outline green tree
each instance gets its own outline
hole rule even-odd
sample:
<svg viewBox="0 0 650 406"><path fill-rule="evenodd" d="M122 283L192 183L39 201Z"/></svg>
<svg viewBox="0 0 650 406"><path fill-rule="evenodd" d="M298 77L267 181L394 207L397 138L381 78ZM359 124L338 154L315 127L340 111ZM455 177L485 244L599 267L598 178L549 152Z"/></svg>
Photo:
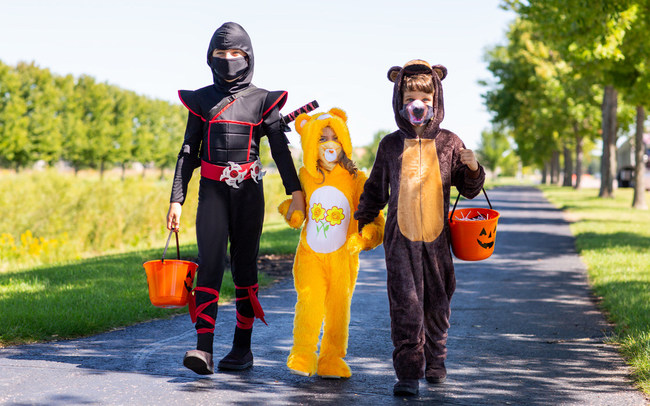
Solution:
<svg viewBox="0 0 650 406"><path fill-rule="evenodd" d="M514 152L505 128L494 127L490 130L481 132L481 139L477 151L477 158L486 169L491 173L493 178L496 179L500 169L502 173L513 174L513 167L516 167L518 159L514 156Z"/></svg>
<svg viewBox="0 0 650 406"><path fill-rule="evenodd" d="M21 80L20 76L16 70L4 64L0 64L0 156L4 162L13 166L16 172L35 160L32 154L28 130L29 120L27 114L28 107L26 101L20 94Z"/></svg>
<svg viewBox="0 0 650 406"><path fill-rule="evenodd" d="M133 161L133 147L135 108L135 101L136 97L135 93L112 86L108 90L113 100L113 119L112 128L113 150L111 161L121 166L122 170L122 179L125 179L126 168L127 164Z"/></svg>
<svg viewBox="0 0 650 406"><path fill-rule="evenodd" d="M493 114L492 122L511 129L514 140L517 146L517 152L524 165L533 165L541 167L550 162L554 151L559 149L559 135L566 125L557 99L559 95L557 81L553 79L554 68L549 60L553 56L545 46L535 39L529 23L518 19L511 27L507 35L509 43L505 46L497 46L487 52L486 57L488 68L496 79L496 83L482 83L490 89L483 95L486 106Z"/></svg>
<svg viewBox="0 0 650 406"><path fill-rule="evenodd" d="M75 82L72 94L68 97L64 113L64 120L66 129L64 140L64 159L71 164L77 174L80 169L91 167L93 156L92 158L91 124L93 113L90 103L87 99L87 95L95 85L95 79L86 75L82 75Z"/></svg>
<svg viewBox="0 0 650 406"><path fill-rule="evenodd" d="M586 2L582 0L504 0L504 6L513 9L521 16L532 23L545 42L562 54L563 59L568 61L574 70L594 75L596 82L603 86L602 118L602 130L603 150L601 164L601 187L599 193L599 197L613 197L613 184L616 168L616 145L618 125L617 117L618 97L619 91L625 91L645 75L650 50L642 46L647 35L647 26L650 10L649 0L601 0Z"/></svg>
<svg viewBox="0 0 650 406"><path fill-rule="evenodd" d="M143 164L143 169L142 176L145 177L146 168L152 161L155 154L156 129L156 118L163 113L160 109L160 105L152 104L145 96L138 96L136 103L136 113L134 121L135 135L133 146L134 146L133 154L134 160Z"/></svg>
<svg viewBox="0 0 650 406"><path fill-rule="evenodd" d="M534 164L543 169L550 168L552 183L559 180L560 151L563 151L565 185L570 186L574 170L572 149L575 149L576 184L579 188L582 171L583 146L585 137L592 139L598 135L594 123L598 122L599 114L597 102L598 88L593 85L592 78L573 70L567 62L561 58L559 53L542 42L530 22L519 18L511 25L506 46L497 46L487 52L488 68L497 79L496 83L482 83L491 87L484 96L486 106L494 113L493 122L512 128L513 136L517 146L517 152L525 165Z"/></svg>
<svg viewBox="0 0 650 406"><path fill-rule="evenodd" d="M33 63L17 63L16 70L21 80L21 86L18 96L26 101L27 130L30 146L31 161L42 160L50 164L58 161L62 154L61 109L59 92L52 74L46 69L39 68Z"/></svg>
<svg viewBox="0 0 650 406"><path fill-rule="evenodd" d="M89 122L89 136L92 148L88 151L91 157L91 163L94 167L99 169L100 174L100 178L103 178L105 170L115 161L115 155L116 145L113 137L115 136L113 123L115 122L115 101L112 96L109 85L105 83L98 83L90 87L89 91L85 96Z"/></svg>
<svg viewBox="0 0 650 406"><path fill-rule="evenodd" d="M185 108L179 105L174 105L161 101L156 101L158 108L162 113L158 119L158 124L154 138L155 147L152 153L152 160L156 167L160 169L160 178L163 179L165 169L173 169L177 160L178 151L183 140L187 112Z"/></svg>
<svg viewBox="0 0 650 406"><path fill-rule="evenodd" d="M378 146L382 138L389 134L389 131L384 130L380 130L373 135L373 139L371 143L361 148L362 154L358 154L361 156L353 157L356 163L359 168L371 169L374 163Z"/></svg>

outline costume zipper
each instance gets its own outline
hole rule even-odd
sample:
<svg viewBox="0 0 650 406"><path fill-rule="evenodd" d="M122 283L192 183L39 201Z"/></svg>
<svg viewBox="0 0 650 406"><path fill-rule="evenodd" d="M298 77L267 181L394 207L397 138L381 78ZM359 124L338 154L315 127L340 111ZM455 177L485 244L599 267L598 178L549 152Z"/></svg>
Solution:
<svg viewBox="0 0 650 406"><path fill-rule="evenodd" d="M423 231L424 224L423 220L422 199L422 148L421 139L418 135L419 151L419 200L420 219L421 223L420 229L421 233L421 239L424 240L424 229Z"/></svg>

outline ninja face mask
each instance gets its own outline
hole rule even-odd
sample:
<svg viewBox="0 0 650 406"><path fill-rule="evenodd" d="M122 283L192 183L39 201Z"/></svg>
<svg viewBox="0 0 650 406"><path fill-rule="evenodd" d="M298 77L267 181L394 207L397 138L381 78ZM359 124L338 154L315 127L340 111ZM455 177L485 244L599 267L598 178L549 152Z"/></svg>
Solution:
<svg viewBox="0 0 650 406"><path fill-rule="evenodd" d="M242 57L230 58L212 57L211 68L216 75L229 82L241 77L245 72L248 67L248 63L245 57L241 56Z"/></svg>
<svg viewBox="0 0 650 406"><path fill-rule="evenodd" d="M413 125L417 126L425 124L428 121L433 117L433 108L427 105L420 100L416 99L406 105L404 105L400 111L400 115L407 120Z"/></svg>

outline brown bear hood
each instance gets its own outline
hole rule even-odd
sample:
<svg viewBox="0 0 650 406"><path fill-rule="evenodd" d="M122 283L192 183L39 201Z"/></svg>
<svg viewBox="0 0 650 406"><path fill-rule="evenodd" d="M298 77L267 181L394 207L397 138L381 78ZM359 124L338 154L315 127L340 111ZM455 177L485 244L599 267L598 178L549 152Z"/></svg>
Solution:
<svg viewBox="0 0 650 406"><path fill-rule="evenodd" d="M416 74L430 74L433 79L434 91L433 110L433 118L427 123L422 138L434 138L437 134L440 128L440 124L444 117L444 106L443 91L441 81L447 76L447 69L441 65L432 66L424 60L413 60L406 63L403 67L395 66L389 69L388 74L388 79L394 83L393 100L393 108L396 122L400 130L408 137L416 137L415 131L409 121L404 118L399 114L403 106L402 99L402 87L404 77Z"/></svg>

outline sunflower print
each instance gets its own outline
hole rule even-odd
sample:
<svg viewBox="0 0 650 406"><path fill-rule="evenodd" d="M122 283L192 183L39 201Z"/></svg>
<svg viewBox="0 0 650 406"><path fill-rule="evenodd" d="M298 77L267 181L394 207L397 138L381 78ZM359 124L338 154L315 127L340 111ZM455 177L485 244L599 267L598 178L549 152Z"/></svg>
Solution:
<svg viewBox="0 0 650 406"><path fill-rule="evenodd" d="M325 217L326 213L326 210L322 208L321 203L317 203L313 205L311 209L312 219L317 222L321 221Z"/></svg>
<svg viewBox="0 0 650 406"><path fill-rule="evenodd" d="M345 216L343 213L343 209L335 206L327 210L327 212L326 221L330 223L332 225L340 225Z"/></svg>

